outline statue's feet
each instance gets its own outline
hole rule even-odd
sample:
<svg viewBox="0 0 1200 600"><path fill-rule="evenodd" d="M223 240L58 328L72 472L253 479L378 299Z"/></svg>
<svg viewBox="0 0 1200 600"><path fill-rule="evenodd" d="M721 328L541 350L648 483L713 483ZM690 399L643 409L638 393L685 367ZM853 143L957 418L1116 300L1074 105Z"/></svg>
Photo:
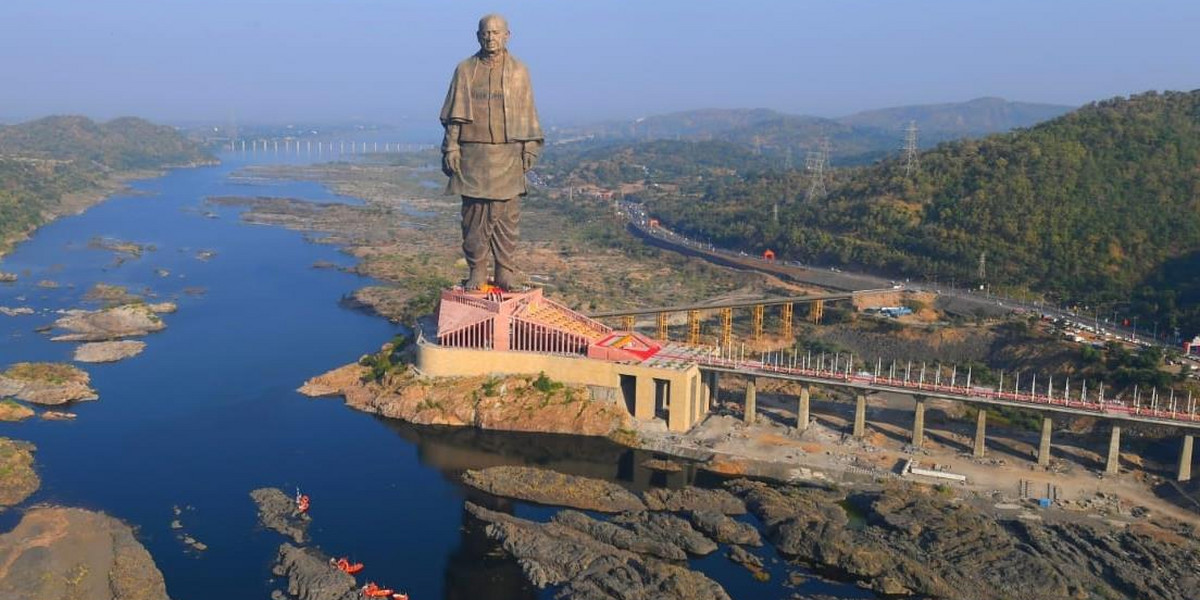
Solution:
<svg viewBox="0 0 1200 600"><path fill-rule="evenodd" d="M464 281L463 288L468 291L477 291L483 288L487 283L486 277L479 273L472 272L468 278Z"/></svg>

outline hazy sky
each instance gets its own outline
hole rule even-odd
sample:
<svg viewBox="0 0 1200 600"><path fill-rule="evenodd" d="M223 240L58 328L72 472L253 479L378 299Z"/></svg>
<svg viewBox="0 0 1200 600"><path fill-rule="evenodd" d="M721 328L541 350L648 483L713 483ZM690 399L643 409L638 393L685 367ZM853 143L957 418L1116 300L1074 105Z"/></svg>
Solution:
<svg viewBox="0 0 1200 600"><path fill-rule="evenodd" d="M407 0L0 0L0 117L19 118L75 112L101 118L130 114L171 121L237 119L242 122L363 118L375 121L436 118L453 65L477 49L473 34L479 15L495 10L508 16L513 34L510 49L529 64L543 121L558 122L641 115L704 107L766 107L796 113L836 116L867 108L963 100L990 94L1016 100L1071 104L1152 89L1200 88L1200 3L1196 0L876 0L746 0L736 1L672 0L411 1Z"/></svg>

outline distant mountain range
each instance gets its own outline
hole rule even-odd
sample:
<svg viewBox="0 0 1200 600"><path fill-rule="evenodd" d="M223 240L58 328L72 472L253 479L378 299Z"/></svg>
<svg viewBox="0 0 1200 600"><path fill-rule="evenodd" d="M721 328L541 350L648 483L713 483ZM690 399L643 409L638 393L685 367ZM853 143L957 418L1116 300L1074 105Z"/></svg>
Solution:
<svg viewBox="0 0 1200 600"><path fill-rule="evenodd" d="M1074 107L1009 101L999 98L981 98L965 102L896 107L862 112L835 119L782 113L768 109L703 109L652 116L629 121L613 121L575 127L556 128L551 131L552 141L620 142L670 139L691 141L722 140L746 146L757 152L786 162L790 157L794 164L802 164L807 151L817 149L823 137L829 141L832 161L836 164L862 164L872 162L899 150L903 144L906 126L911 120L917 125L919 146L926 149L946 140L978 137L1033 125L1069 112Z"/></svg>

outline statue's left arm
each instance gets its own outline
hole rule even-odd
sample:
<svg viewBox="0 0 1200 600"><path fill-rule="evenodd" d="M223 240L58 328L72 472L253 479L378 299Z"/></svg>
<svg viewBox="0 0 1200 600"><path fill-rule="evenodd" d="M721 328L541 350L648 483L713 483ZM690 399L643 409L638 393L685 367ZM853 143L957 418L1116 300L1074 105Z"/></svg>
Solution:
<svg viewBox="0 0 1200 600"><path fill-rule="evenodd" d="M525 171L531 170L537 163L540 158L544 143L543 137L534 100L533 90L528 71L524 64L514 58L512 62L514 67L513 80L515 84L514 89L510 90L516 105L510 116L514 117L510 123L510 134L522 143L522 165Z"/></svg>

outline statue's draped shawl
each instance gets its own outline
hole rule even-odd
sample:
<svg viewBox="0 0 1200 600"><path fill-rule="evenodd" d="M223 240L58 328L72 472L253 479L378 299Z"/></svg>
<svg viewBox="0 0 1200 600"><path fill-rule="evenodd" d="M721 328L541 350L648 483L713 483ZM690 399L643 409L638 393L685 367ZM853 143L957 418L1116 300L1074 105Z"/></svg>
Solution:
<svg viewBox="0 0 1200 600"><path fill-rule="evenodd" d="M508 142L540 141L544 138L537 115L529 73L525 65L509 53L504 57L502 77L505 129ZM471 87L475 71L481 64L480 56L476 54L459 63L454 72L440 116L442 126L472 122L472 100Z"/></svg>

